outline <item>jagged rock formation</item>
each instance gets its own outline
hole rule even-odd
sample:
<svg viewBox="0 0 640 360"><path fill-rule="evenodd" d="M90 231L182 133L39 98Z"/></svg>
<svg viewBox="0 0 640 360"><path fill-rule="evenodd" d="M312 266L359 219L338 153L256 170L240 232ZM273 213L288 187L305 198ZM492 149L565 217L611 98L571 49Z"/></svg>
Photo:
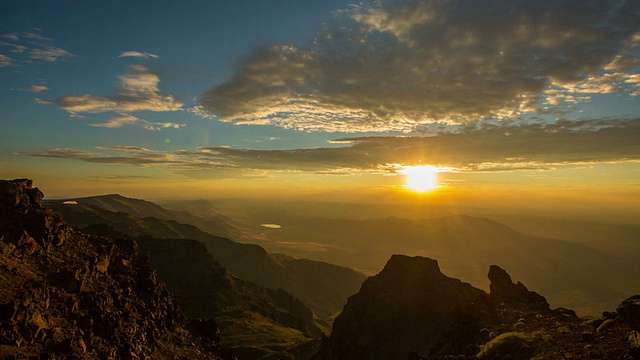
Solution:
<svg viewBox="0 0 640 360"><path fill-rule="evenodd" d="M569 359L638 359L638 354L634 354L633 344L627 344L627 335L629 328L617 313L605 312L602 319L581 319L571 310L562 308L551 309L543 296L529 290L521 283L514 284L506 271L494 265L489 269L490 293L477 299L457 314L450 330L442 335L426 358L430 360L461 359Z"/></svg>
<svg viewBox="0 0 640 360"><path fill-rule="evenodd" d="M580 319L573 311L563 308L551 309L544 297L528 289L521 283L513 283L509 274L499 266L491 265L488 276L491 282L489 294L457 280L448 278L441 273L435 260L394 255L388 262L382 272L366 281L359 293L350 298L341 315L336 319L331 337L325 339L314 359L359 359L460 360L591 359L640 359L640 336L637 329L639 295L625 300L618 308L619 313L605 312L602 319Z"/></svg>
<svg viewBox="0 0 640 360"><path fill-rule="evenodd" d="M155 238L195 239L203 242L209 251L221 265L236 277L270 289L282 288L306 304L320 319L327 319L342 309L348 297L357 292L365 278L362 274L350 269L321 262L275 255L267 253L264 248L257 245L240 243L204 232L194 226L166 219L175 214L151 202L127 198L117 195L107 195L75 199L76 205L66 205L63 201L47 202L48 206L61 214L68 223L85 231L102 234L106 231L113 231L135 237L148 236ZM203 218L196 222L192 219L198 218L190 214L191 223L205 226ZM182 213L183 218L187 219L189 213ZM106 223L109 227L99 226ZM131 214L121 211L131 211Z"/></svg>
<svg viewBox="0 0 640 360"><path fill-rule="evenodd" d="M175 298L158 279L147 257L137 257L137 245L131 240L102 238L71 232L58 215L42 207L43 193L32 186L32 180L21 179L12 181L0 181L0 302L0 359L38 358L65 359L91 358L120 359L136 359L140 358L171 359L178 357L217 359L231 359L236 358L218 345L219 338L213 321L189 325L178 308Z"/></svg>
<svg viewBox="0 0 640 360"><path fill-rule="evenodd" d="M39 250L62 244L70 234L70 227L64 224L60 216L43 208L42 203L43 193L38 189L32 187L32 180L26 179L18 179L11 181L0 181L0 226L3 230L0 236L3 242L19 249L21 253L32 254Z"/></svg>
<svg viewBox="0 0 640 360"><path fill-rule="evenodd" d="M393 255L379 274L368 279L364 282L359 293L350 297L342 312L336 319L331 337L326 340L316 359L405 359L410 351L426 352L435 342L443 331L448 329L453 319L455 309L465 306L483 294L484 292L458 280L447 277L441 273L437 261L428 258Z"/></svg>
<svg viewBox="0 0 640 360"><path fill-rule="evenodd" d="M510 275L503 269L496 265L491 265L489 270L488 277L490 281L490 290L489 299L497 304L508 303L512 305L520 304L534 309L549 310L549 305L546 299L542 296L534 292L528 290L525 285L520 282L513 283Z"/></svg>

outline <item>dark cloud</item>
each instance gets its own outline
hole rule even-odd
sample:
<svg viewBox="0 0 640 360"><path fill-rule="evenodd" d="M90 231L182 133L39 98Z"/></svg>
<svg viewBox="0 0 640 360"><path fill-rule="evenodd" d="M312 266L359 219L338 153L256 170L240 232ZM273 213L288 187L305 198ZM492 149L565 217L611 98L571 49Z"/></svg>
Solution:
<svg viewBox="0 0 640 360"><path fill-rule="evenodd" d="M535 124L516 126L489 125L469 127L455 133L448 133L427 137L367 137L340 139L332 142L345 145L341 147L285 150L266 150L238 149L226 147L205 147L194 150L182 150L169 153L131 146L98 147L95 151L81 151L65 149L47 149L37 152L23 152L17 154L27 156L72 159L98 163L127 164L139 166L160 166L192 176L205 177L234 177L263 176L268 171L311 172L318 174L342 175L362 172L395 173L403 165L426 164L451 168L457 171L488 171L549 170L555 167L574 164L640 161L640 119L609 119L582 121L560 121L554 124Z"/></svg>
<svg viewBox="0 0 640 360"><path fill-rule="evenodd" d="M351 132L366 131L411 130L419 123L438 121L453 122L513 116L542 110L559 102L585 101L574 97L572 90L579 89L581 94L611 92L613 88L583 85L597 80L601 86L609 79L604 74L618 74L610 79L624 85L614 89L637 95L638 83L624 81L631 73L627 72L637 61L637 53L640 7L639 1L609 0L504 1L500 0L466 1L434 1L383 1L341 12L333 24L308 48L285 45L266 47L255 52L229 81L206 92L201 99L202 106L222 120L236 123L269 124L295 129Z"/></svg>

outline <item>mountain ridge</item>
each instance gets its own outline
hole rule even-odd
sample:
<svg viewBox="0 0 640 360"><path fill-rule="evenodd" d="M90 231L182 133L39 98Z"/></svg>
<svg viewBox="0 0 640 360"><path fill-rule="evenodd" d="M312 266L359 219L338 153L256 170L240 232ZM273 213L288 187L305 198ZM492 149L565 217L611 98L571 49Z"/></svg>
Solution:
<svg viewBox="0 0 640 360"><path fill-rule="evenodd" d="M279 258L271 255L263 248L255 244L240 243L207 233L192 225L182 224L174 220L163 220L152 217L138 218L125 212L115 212L93 205L97 202L90 198L75 198L76 204L64 204L66 200L48 201L47 206L62 214L66 221L79 228L104 223L121 233L136 237L148 235L157 238L182 238L202 241L218 262L226 269L239 278L272 289L282 288L312 307L313 311L322 319L327 319L340 310L349 296L357 292L365 276L350 269L323 262L308 260ZM153 211L157 212L161 207L141 199L137 204L153 204ZM118 195L116 203L126 198ZM99 196L100 201L106 196Z"/></svg>

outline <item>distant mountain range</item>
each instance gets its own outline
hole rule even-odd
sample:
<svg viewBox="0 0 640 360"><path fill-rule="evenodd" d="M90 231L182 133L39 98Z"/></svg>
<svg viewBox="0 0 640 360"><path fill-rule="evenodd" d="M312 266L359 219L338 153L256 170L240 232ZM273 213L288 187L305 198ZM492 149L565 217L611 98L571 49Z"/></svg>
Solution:
<svg viewBox="0 0 640 360"><path fill-rule="evenodd" d="M414 220L395 218L361 220L295 217L274 218L282 227L276 231L269 232L272 241L291 242L299 239L324 246L324 252L294 252L298 256L309 256L316 260L326 261L330 259L333 263L358 269L370 273L382 267L392 254L402 254L426 256L438 259L442 269L452 276L463 279L480 288L488 286L484 272L491 264L501 264L537 291L544 292L553 306L564 306L574 309L580 313L594 315L616 305L619 300L636 292L640 285L640 264L602 250L568 241L524 235L510 227L492 220L464 215L452 215L437 218ZM603 238L601 243L605 244L610 240Z"/></svg>

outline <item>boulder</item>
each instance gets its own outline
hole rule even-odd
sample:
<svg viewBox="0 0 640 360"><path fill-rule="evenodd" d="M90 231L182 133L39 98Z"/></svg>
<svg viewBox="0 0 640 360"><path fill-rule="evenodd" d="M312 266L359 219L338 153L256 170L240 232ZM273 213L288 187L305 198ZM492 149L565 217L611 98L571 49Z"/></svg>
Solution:
<svg viewBox="0 0 640 360"><path fill-rule="evenodd" d="M616 308L617 312L632 329L636 331L640 331L640 295L635 295L622 301L622 303Z"/></svg>

